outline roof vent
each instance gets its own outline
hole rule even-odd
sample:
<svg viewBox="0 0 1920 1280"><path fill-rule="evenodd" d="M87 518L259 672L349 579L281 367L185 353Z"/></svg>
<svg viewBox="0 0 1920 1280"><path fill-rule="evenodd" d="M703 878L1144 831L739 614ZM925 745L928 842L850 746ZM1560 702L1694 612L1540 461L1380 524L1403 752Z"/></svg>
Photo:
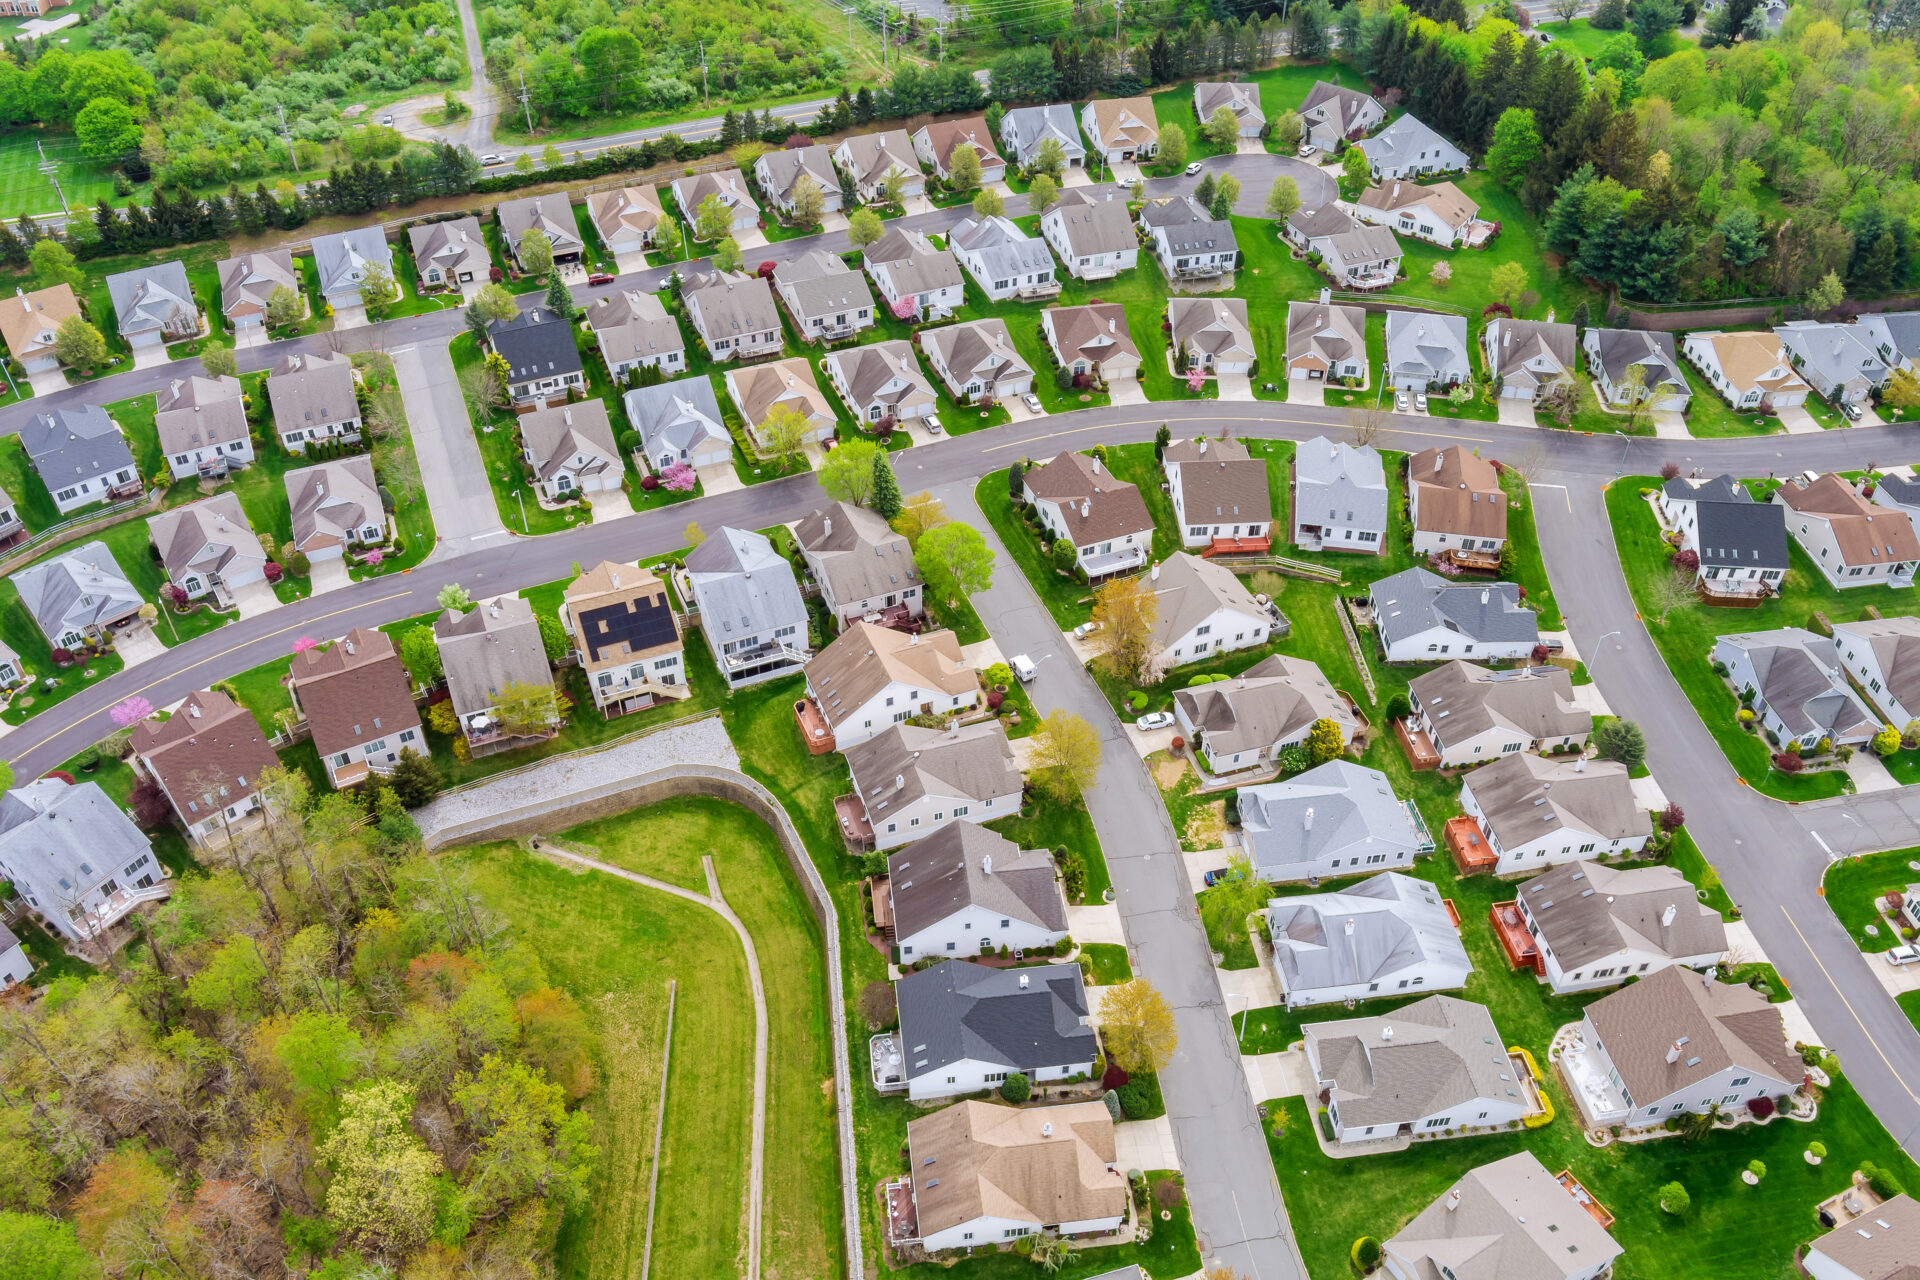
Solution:
<svg viewBox="0 0 1920 1280"><path fill-rule="evenodd" d="M1052 1122L1044 1122L1042 1126L1041 1135L1044 1139L1052 1137L1053 1127Z"/></svg>
<svg viewBox="0 0 1920 1280"><path fill-rule="evenodd" d="M1028 989L1030 982L1030 975L1024 972L1019 975L1018 986L1022 989Z"/></svg>

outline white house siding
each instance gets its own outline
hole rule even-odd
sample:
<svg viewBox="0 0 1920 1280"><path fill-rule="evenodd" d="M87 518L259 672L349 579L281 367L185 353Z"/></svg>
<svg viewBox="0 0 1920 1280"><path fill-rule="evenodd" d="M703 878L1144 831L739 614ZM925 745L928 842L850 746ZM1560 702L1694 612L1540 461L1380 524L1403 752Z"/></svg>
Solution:
<svg viewBox="0 0 1920 1280"><path fill-rule="evenodd" d="M1020 793L1016 791L1009 795L978 800L948 796L923 795L912 803L897 809L891 807L877 814L869 806L868 813L877 849L886 850L924 838L954 820L984 822L1018 813Z"/></svg>
<svg viewBox="0 0 1920 1280"><path fill-rule="evenodd" d="M1478 820L1498 858L1494 871L1496 876L1538 871L1550 866L1585 858L1596 859L1619 854L1637 852L1645 847L1650 836L1635 836L1622 839L1608 839L1567 827L1556 827L1513 848L1504 846L1472 793L1472 781L1470 776L1461 793L1461 804L1466 813Z"/></svg>
<svg viewBox="0 0 1920 1280"><path fill-rule="evenodd" d="M1476 641L1459 632L1440 627L1433 627L1426 631L1404 638L1388 647L1387 658L1390 663L1439 661L1452 657L1464 657L1482 661L1519 658L1531 654L1535 640L1496 642Z"/></svg>
<svg viewBox="0 0 1920 1280"><path fill-rule="evenodd" d="M338 773L363 759L374 772L390 773L398 761L400 752L408 746L422 752L424 746L419 728L407 727L324 757L324 761L330 781L337 787Z"/></svg>
<svg viewBox="0 0 1920 1280"><path fill-rule="evenodd" d="M1642 950L1625 948L1608 956L1591 961L1569 974L1543 943L1548 982L1556 995L1595 990L1621 985L1629 976L1644 977L1679 964L1705 973L1725 957L1725 952L1680 958L1671 958Z"/></svg>
<svg viewBox="0 0 1920 1280"><path fill-rule="evenodd" d="M26 982L32 972L32 966L22 947L17 944L0 953L0 987L13 983Z"/></svg>
<svg viewBox="0 0 1920 1280"><path fill-rule="evenodd" d="M1268 620L1225 608L1215 610L1208 618L1168 644L1159 656L1161 668L1180 666L1220 654L1261 645L1267 642Z"/></svg>
<svg viewBox="0 0 1920 1280"><path fill-rule="evenodd" d="M1170 497L1181 533L1183 546L1189 548L1205 548L1218 538L1259 537L1270 536L1271 520L1251 519L1238 522L1211 523L1189 522L1185 509L1182 471L1184 464L1176 464L1168 469Z"/></svg>
<svg viewBox="0 0 1920 1280"><path fill-rule="evenodd" d="M1813 561L1829 584L1838 589L1877 586L1907 587L1912 585L1913 577L1907 562L1877 563L1850 566L1846 564L1829 522L1820 517L1797 512L1783 503L1776 503L1786 509L1786 521L1789 533Z"/></svg>
<svg viewBox="0 0 1920 1280"><path fill-rule="evenodd" d="M903 964L925 959L968 958L1002 946L1024 950L1051 947L1067 936L1064 931L1056 932L988 910L978 905L971 905L912 935L896 939Z"/></svg>
<svg viewBox="0 0 1920 1280"><path fill-rule="evenodd" d="M1836 652L1844 667L1852 673L1871 704L1881 715L1883 722L1897 726L1904 726L1916 716L1885 685L1870 643L1852 636L1844 630L1836 629L1833 638L1836 644Z"/></svg>
<svg viewBox="0 0 1920 1280"><path fill-rule="evenodd" d="M309 441L341 439L351 441L358 441L361 430L361 419L357 412L336 421L316 424L303 424L298 428L280 433L281 442L288 452L304 455Z"/></svg>
<svg viewBox="0 0 1920 1280"><path fill-rule="evenodd" d="M1142 559L1151 551L1152 529L1129 533L1093 544L1076 547L1076 565L1085 568L1092 557L1109 555L1122 552L1129 547L1142 547ZM1071 537L1058 503L1052 500L1035 497L1033 503L1047 528L1058 536ZM1104 568L1094 572L1104 573L1111 571Z"/></svg>
<svg viewBox="0 0 1920 1280"><path fill-rule="evenodd" d="M1525 751L1530 744L1529 738L1495 726L1463 741L1449 744L1441 752L1440 762L1443 767L1458 767L1489 762L1503 755ZM1421 724L1431 736L1433 732L1432 722L1423 714Z"/></svg>
<svg viewBox="0 0 1920 1280"><path fill-rule="evenodd" d="M133 483L138 477L137 469L127 468L110 474L89 477L73 485L52 491L57 510L64 515L93 503L107 500L112 487Z"/></svg>
<svg viewBox="0 0 1920 1280"><path fill-rule="evenodd" d="M967 710L976 706L979 700L978 689L971 695L954 695L921 689L895 681L858 708L834 728L835 742L840 750L860 744L917 713L930 702L935 713ZM848 610L850 617L865 611Z"/></svg>
<svg viewBox="0 0 1920 1280"><path fill-rule="evenodd" d="M1276 974L1286 1007L1296 1008L1395 996L1424 994L1436 991L1458 990L1464 986L1470 971L1427 961L1377 981L1288 991L1284 975L1276 968Z"/></svg>
<svg viewBox="0 0 1920 1280"><path fill-rule="evenodd" d="M1038 1222L984 1216L922 1238L922 1246L929 1252L938 1252L950 1249L1001 1244L1020 1236L1037 1234L1042 1224ZM1124 1220L1120 1215L1110 1218L1058 1224L1060 1233L1073 1235L1110 1232L1118 1228Z"/></svg>
<svg viewBox="0 0 1920 1280"><path fill-rule="evenodd" d="M175 482L198 478L200 465L222 462L230 468L240 468L251 465L255 457L250 440L242 439L222 445L209 446L171 455L167 461Z"/></svg>
<svg viewBox="0 0 1920 1280"><path fill-rule="evenodd" d="M1629 1114L1614 1121L1634 1128L1658 1126L1671 1116L1687 1112L1704 1114L1717 1104L1725 1111L1742 1110L1747 1102L1759 1097L1774 1097L1793 1091L1794 1083L1780 1081L1751 1068L1735 1065L1700 1080L1686 1088L1657 1099L1632 1099L1633 1105ZM1588 1045L1596 1047L1611 1070L1613 1061L1590 1018L1582 1017L1582 1030ZM1612 1077L1618 1087L1618 1071L1612 1071Z"/></svg>
<svg viewBox="0 0 1920 1280"><path fill-rule="evenodd" d="M1048 1083L1091 1074L1092 1061L1044 1066L987 1062L973 1059L966 1059L929 1070L908 1079L908 1098L914 1101L929 1101L984 1092L996 1088L1013 1070L1025 1074L1035 1084Z"/></svg>

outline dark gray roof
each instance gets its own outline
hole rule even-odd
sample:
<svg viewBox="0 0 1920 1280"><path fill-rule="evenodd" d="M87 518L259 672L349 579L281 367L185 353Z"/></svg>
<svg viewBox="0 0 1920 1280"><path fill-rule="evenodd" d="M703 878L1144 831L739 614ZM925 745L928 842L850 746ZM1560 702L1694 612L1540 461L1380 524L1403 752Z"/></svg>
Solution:
<svg viewBox="0 0 1920 1280"><path fill-rule="evenodd" d="M1424 569L1411 568L1374 583L1371 590L1377 627L1388 644L1440 626L1479 642L1515 642L1538 637L1536 613L1520 604L1519 587L1507 582L1454 584Z"/></svg>
<svg viewBox="0 0 1920 1280"><path fill-rule="evenodd" d="M1028 1068L1089 1061L1098 1053L1095 1031L1082 1022L1089 1012L1079 965L1054 965L1015 969L997 969L959 961L945 961L928 969L901 977L895 985L900 1022L899 1038L910 1076L918 1076L967 1059Z"/></svg>
<svg viewBox="0 0 1920 1280"><path fill-rule="evenodd" d="M519 382L583 370L583 366L571 324L543 306L536 305L507 320L497 322L489 328L489 341L510 366L509 382Z"/></svg>
<svg viewBox="0 0 1920 1280"><path fill-rule="evenodd" d="M1665 482L1662 492L1667 499L1708 503L1755 503L1752 494L1740 480L1730 474L1724 473L1711 479L1694 482L1682 477L1676 477Z"/></svg>
<svg viewBox="0 0 1920 1280"><path fill-rule="evenodd" d="M1237 242L1230 222L1214 219L1189 196L1181 195L1164 201L1150 202L1143 207L1140 216L1145 226L1163 230L1173 252L1237 251Z"/></svg>
<svg viewBox="0 0 1920 1280"><path fill-rule="evenodd" d="M11 579L23 605L49 641L54 641L68 627L80 628L109 625L135 615L144 599L128 580L105 543L95 540L70 548L14 574Z"/></svg>
<svg viewBox="0 0 1920 1280"><path fill-rule="evenodd" d="M1609 383L1618 385L1635 364L1645 367L1645 386L1650 392L1666 383L1680 390L1687 390L1687 383L1679 365L1673 336L1669 333L1638 330L1605 328L1591 330Z"/></svg>
<svg viewBox="0 0 1920 1280"><path fill-rule="evenodd" d="M1902 506L1920 508L1920 481L1897 474L1888 474L1880 477L1876 482L1876 497L1883 493L1892 503Z"/></svg>
<svg viewBox="0 0 1920 1280"><path fill-rule="evenodd" d="M1856 694L1843 673L1834 641L1802 628L1787 627L1772 631L1723 636L1720 643L1745 652L1758 680L1758 699L1796 736L1818 729L1829 734L1842 734L1873 726L1876 719Z"/></svg>
<svg viewBox="0 0 1920 1280"><path fill-rule="evenodd" d="M1703 502L1698 509L1696 538L1702 565L1753 568L1788 569L1789 561L1784 509L1771 503Z"/></svg>
<svg viewBox="0 0 1920 1280"><path fill-rule="evenodd" d="M126 442L104 409L91 404L72 408L58 408L33 415L19 430L19 437L30 461L49 488L56 491L74 482L136 465Z"/></svg>
<svg viewBox="0 0 1920 1280"><path fill-rule="evenodd" d="M897 936L906 939L972 905L1062 934L1067 930L1066 902L1057 881L1051 855L1045 850L1024 850L1007 838L971 822L954 822L889 856L889 887Z"/></svg>

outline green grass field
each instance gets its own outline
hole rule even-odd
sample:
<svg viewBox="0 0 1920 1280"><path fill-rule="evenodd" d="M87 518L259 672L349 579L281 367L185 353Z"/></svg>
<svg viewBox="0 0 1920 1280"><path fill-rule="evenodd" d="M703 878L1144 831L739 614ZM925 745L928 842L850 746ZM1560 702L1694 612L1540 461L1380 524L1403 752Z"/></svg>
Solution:
<svg viewBox="0 0 1920 1280"><path fill-rule="evenodd" d="M1847 858L1829 865L1824 878L1824 899L1849 934L1865 952L1875 953L1887 951L1900 940L1880 914L1881 901L1888 892L1903 892L1909 884L1920 883L1920 871L1913 870L1908 863L1920 859L1920 850L1905 849ZM1870 924L1878 929L1874 936L1865 931Z"/></svg>

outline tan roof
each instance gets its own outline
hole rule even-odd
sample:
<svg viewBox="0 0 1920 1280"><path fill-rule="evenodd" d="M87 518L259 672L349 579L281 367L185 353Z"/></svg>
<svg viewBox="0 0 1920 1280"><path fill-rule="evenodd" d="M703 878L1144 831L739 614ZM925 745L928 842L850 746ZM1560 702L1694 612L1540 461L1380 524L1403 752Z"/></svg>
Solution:
<svg viewBox="0 0 1920 1280"><path fill-rule="evenodd" d="M526 451L531 452L535 474L544 481L563 471L581 477L623 472L605 402L595 397L574 404L558 405L536 411L519 418Z"/></svg>
<svg viewBox="0 0 1920 1280"><path fill-rule="evenodd" d="M1368 189L1358 199L1360 205L1389 212L1424 204L1449 227L1457 227L1477 216L1478 206L1452 182L1444 181L1425 186L1406 180L1394 180Z"/></svg>
<svg viewBox="0 0 1920 1280"><path fill-rule="evenodd" d="M291 525L295 547L304 552L345 543L349 532L384 520L384 512L370 458L362 454L287 472L284 481L291 507Z"/></svg>
<svg viewBox="0 0 1920 1280"><path fill-rule="evenodd" d="M355 386L355 375L349 358L342 353L292 353L280 362L265 383L277 430L284 432L299 430L316 423L322 424L357 419L360 415Z"/></svg>
<svg viewBox="0 0 1920 1280"><path fill-rule="evenodd" d="M1683 966L1672 965L1589 1004L1586 1013L1635 1106L1649 1105L1731 1067L1763 1074L1790 1088L1804 1077L1804 1064L1788 1049L1782 1015L1751 986L1720 983Z"/></svg>
<svg viewBox="0 0 1920 1280"><path fill-rule="evenodd" d="M1068 535L1080 546L1132 533L1151 532L1155 523L1135 485L1115 478L1090 457L1065 449L1052 460L1025 472L1024 483L1029 494L1057 502L1067 525Z"/></svg>
<svg viewBox="0 0 1920 1280"><path fill-rule="evenodd" d="M1158 139L1157 116L1151 97L1141 97L1095 100L1091 106L1102 144L1109 147L1122 144L1141 145Z"/></svg>
<svg viewBox="0 0 1920 1280"><path fill-rule="evenodd" d="M955 633L945 629L918 635L855 621L805 665L806 678L829 722L837 727L890 684L899 683L951 696L967 696L978 689L978 677L962 655Z"/></svg>
<svg viewBox="0 0 1920 1280"><path fill-rule="evenodd" d="M1249 325L1247 304L1242 298L1176 298L1169 301L1170 344L1177 353L1182 347L1212 355L1218 360L1254 360L1255 348Z"/></svg>
<svg viewBox="0 0 1920 1280"><path fill-rule="evenodd" d="M1859 1280L1920 1280L1920 1203L1904 1193L1890 1199L1855 1220L1842 1225L1811 1243L1811 1250L1844 1269Z"/></svg>
<svg viewBox="0 0 1920 1280"><path fill-rule="evenodd" d="M1005 162L994 147L992 133L982 116L973 116L953 120L932 122L923 127L939 168L944 171L950 168L950 158L955 147L964 144L972 145L984 165Z"/></svg>
<svg viewBox="0 0 1920 1280"><path fill-rule="evenodd" d="M1456 659L1413 679L1409 688L1443 744L1464 742L1497 726L1536 740L1586 734L1592 730L1592 713L1574 704L1570 674L1555 666L1530 667L1520 672L1497 672Z"/></svg>
<svg viewBox="0 0 1920 1280"><path fill-rule="evenodd" d="M1396 1274L1437 1280L1440 1265L1462 1280L1567 1280L1604 1271L1624 1251L1588 1211L1529 1150L1472 1169L1384 1244Z"/></svg>
<svg viewBox="0 0 1920 1280"><path fill-rule="evenodd" d="M919 1231L925 1237L984 1216L1043 1224L1089 1221L1125 1215L1128 1194L1125 1171L1117 1168L1113 1120L1102 1102L1021 1109L967 1100L909 1122L907 1134Z"/></svg>
<svg viewBox="0 0 1920 1280"><path fill-rule="evenodd" d="M812 364L803 357L795 357L732 371L727 375L741 411L749 424L760 424L775 404L786 403L808 417L823 417L832 421L836 415L817 383Z"/></svg>
<svg viewBox="0 0 1920 1280"><path fill-rule="evenodd" d="M1129 331L1125 307L1114 303L1096 303L1080 306L1048 308L1044 314L1050 317L1058 356L1066 365L1083 358L1096 365L1111 365L1114 369L1137 368L1140 362L1140 353Z"/></svg>
<svg viewBox="0 0 1920 1280"><path fill-rule="evenodd" d="M583 668L590 672L682 649L679 623L663 582L653 572L641 566L604 561L570 583L562 596L567 615L572 621L576 647L584 656Z"/></svg>
<svg viewBox="0 0 1920 1280"><path fill-rule="evenodd" d="M855 787L865 804L871 822L877 830L890 814L930 793L980 800L1020 794L1024 783L1003 726L995 719L942 731L901 723L843 752Z"/></svg>
<svg viewBox="0 0 1920 1280"><path fill-rule="evenodd" d="M457 714L463 717L487 710L498 704L509 685L551 683L552 675L531 603L512 594L479 601L470 611L448 610L433 621L433 632L441 657L450 696Z"/></svg>
<svg viewBox="0 0 1920 1280"><path fill-rule="evenodd" d="M315 749L324 757L409 728L418 728L420 721L410 690L409 677L390 638L382 632L357 627L328 648L310 648L293 656L292 686L309 723Z"/></svg>
<svg viewBox="0 0 1920 1280"><path fill-rule="evenodd" d="M1771 333L1745 332L1706 334L1726 379L1737 392L1758 386L1770 392L1809 390L1808 384L1794 371L1778 338Z"/></svg>
<svg viewBox="0 0 1920 1280"><path fill-rule="evenodd" d="M260 775L282 763L250 711L221 691L195 690L166 722L144 721L133 731L132 746L164 788L183 819L192 824L257 791Z"/></svg>
<svg viewBox="0 0 1920 1280"><path fill-rule="evenodd" d="M174 378L160 388L156 397L155 429L163 453L170 455L247 440L249 433L239 378L229 376L214 378L192 375Z"/></svg>
<svg viewBox="0 0 1920 1280"><path fill-rule="evenodd" d="M1508 509L1497 471L1490 462L1474 455L1464 446L1425 449L1409 458L1409 481L1418 489L1416 531L1483 538L1505 539Z"/></svg>
<svg viewBox="0 0 1920 1280"><path fill-rule="evenodd" d="M1070 252L1079 255L1115 253L1138 249L1138 239L1125 199L1114 199L1111 189L1103 195L1095 196L1090 188L1070 187L1062 191L1058 200L1044 211L1049 216L1057 215Z"/></svg>
<svg viewBox="0 0 1920 1280"><path fill-rule="evenodd" d="M1289 302L1286 347L1286 358L1289 365L1300 362L1305 366L1328 369L1336 362L1358 356L1365 360L1365 311L1355 306L1297 301Z"/></svg>
<svg viewBox="0 0 1920 1280"><path fill-rule="evenodd" d="M795 540L808 557L834 602L843 607L879 596L899 593L920 583L919 571L907 539L892 529L882 517L868 509L843 502L835 502L811 512L794 526Z"/></svg>
<svg viewBox="0 0 1920 1280"><path fill-rule="evenodd" d="M161 512L148 519L151 541L159 552L170 581L178 582L189 573L218 573L226 577L261 568L267 558L258 535L254 532L236 495L230 490Z"/></svg>
<svg viewBox="0 0 1920 1280"><path fill-rule="evenodd" d="M0 339L4 339L8 351L17 359L24 360L51 348L53 344L52 337L66 317L81 314L78 301L69 285L62 283L51 287L30 292L17 291L14 297L0 300ZM48 335L46 342L40 341L42 334Z"/></svg>
<svg viewBox="0 0 1920 1280"><path fill-rule="evenodd" d="M1538 933L1565 971L1571 972L1628 947L1672 958L1685 958L1726 951L1727 937L1721 914L1699 902L1694 886L1675 868L1663 865L1633 868L1612 867L1599 862L1584 860L1559 865L1523 885L1519 892L1538 928Z"/></svg>
<svg viewBox="0 0 1920 1280"><path fill-rule="evenodd" d="M1509 381L1522 380L1538 384L1544 375L1549 380L1561 374L1571 374L1575 367L1577 346L1574 326L1566 323L1507 319L1496 317L1484 332L1484 338L1494 343L1491 361L1493 372ZM1529 361L1545 359L1555 372L1547 373L1526 368Z"/></svg>
<svg viewBox="0 0 1920 1280"><path fill-rule="evenodd" d="M1339 692L1333 688L1315 662L1275 653L1231 680L1178 690L1174 698L1195 730L1206 732L1208 752L1217 756L1268 747L1323 718L1334 721L1350 735L1360 724Z"/></svg>
<svg viewBox="0 0 1920 1280"><path fill-rule="evenodd" d="M655 295L634 290L625 290L597 298L587 309L588 324L600 339L602 355L614 363L637 359L651 360L669 352L685 351L685 341L677 323Z"/></svg>
<svg viewBox="0 0 1920 1280"><path fill-rule="evenodd" d="M1237 461L1245 461L1251 456L1244 443L1235 439L1214 439L1201 436L1170 441L1162 452L1162 464L1185 463L1204 459Z"/></svg>
<svg viewBox="0 0 1920 1280"><path fill-rule="evenodd" d="M1472 772L1466 782L1486 821L1502 845L1514 849L1563 826L1607 841L1650 835L1650 815L1634 795L1626 766L1611 760L1552 761L1526 752L1502 757Z"/></svg>
<svg viewBox="0 0 1920 1280"><path fill-rule="evenodd" d="M288 250L264 250L217 263L217 277L220 283L222 311L229 317L263 314L269 299L277 288L284 287L298 293L301 287Z"/></svg>
<svg viewBox="0 0 1920 1280"><path fill-rule="evenodd" d="M1265 620L1266 613L1240 578L1226 565L1179 551L1155 567L1149 582L1159 603L1152 639L1164 648L1220 609L1236 610L1255 620Z"/></svg>
<svg viewBox="0 0 1920 1280"><path fill-rule="evenodd" d="M591 194L586 198L590 217L604 241L618 238L622 230L645 235L651 233L664 213L656 188L649 185L635 185Z"/></svg>
<svg viewBox="0 0 1920 1280"><path fill-rule="evenodd" d="M696 330L709 342L780 329L781 323L769 282L761 277L715 272L695 272L683 288L682 301Z"/></svg>
<svg viewBox="0 0 1920 1280"><path fill-rule="evenodd" d="M846 151L849 166L861 181L876 183L882 182L890 171L897 169L910 179L920 176L920 169L908 133L902 129L891 129L845 138L839 146Z"/></svg>
<svg viewBox="0 0 1920 1280"><path fill-rule="evenodd" d="M1830 524L1844 563L1850 566L1920 561L1920 537L1916 537L1909 515L1897 509L1876 505L1858 494L1849 482L1834 473L1824 474L1810 485L1791 480L1775 492L1779 501L1797 513L1824 517Z"/></svg>
<svg viewBox="0 0 1920 1280"><path fill-rule="evenodd" d="M1881 619L1865 618L1835 625L1836 638L1843 632L1855 636L1870 646L1879 669L1879 677L1886 689L1904 707L1920 706L1920 618L1901 616Z"/></svg>
<svg viewBox="0 0 1920 1280"><path fill-rule="evenodd" d="M931 381L922 370L909 343L901 339L840 349L826 357L826 362L840 371L840 376L849 393L856 416L864 416L868 405L880 403L897 416L903 416L900 411L910 407L933 408L938 400Z"/></svg>

